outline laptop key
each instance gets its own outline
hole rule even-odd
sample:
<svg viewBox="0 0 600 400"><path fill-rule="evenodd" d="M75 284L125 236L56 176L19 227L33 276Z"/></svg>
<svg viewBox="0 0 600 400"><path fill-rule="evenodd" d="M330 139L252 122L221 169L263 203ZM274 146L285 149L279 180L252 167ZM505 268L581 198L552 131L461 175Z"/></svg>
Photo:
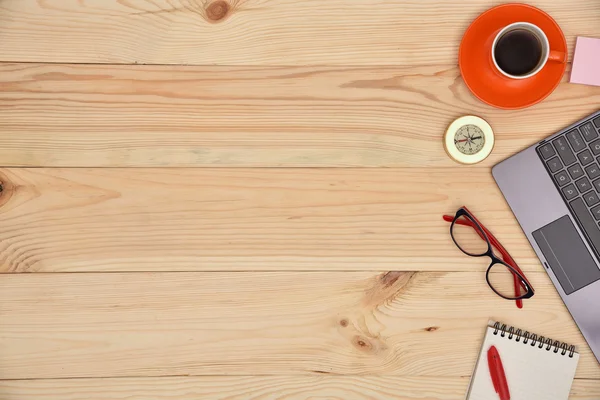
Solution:
<svg viewBox="0 0 600 400"><path fill-rule="evenodd" d="M555 178L560 187L564 186L565 185L571 181L571 180L569 176L565 170L561 171L555 175Z"/></svg>
<svg viewBox="0 0 600 400"><path fill-rule="evenodd" d="M584 177L575 182L575 183L580 193L584 193L591 189L591 185L589 181L586 177Z"/></svg>
<svg viewBox="0 0 600 400"><path fill-rule="evenodd" d="M571 176L572 179L577 179L584 175L582 168L579 164L574 164L568 168L568 171Z"/></svg>
<svg viewBox="0 0 600 400"><path fill-rule="evenodd" d="M581 135L577 129L574 129L566 134L566 136L574 151L578 152L586 148L586 145Z"/></svg>
<svg viewBox="0 0 600 400"><path fill-rule="evenodd" d="M600 199L599 199L597 194L595 191L591 190L591 191L583 195L583 197L587 205L591 207L599 203L600 203Z"/></svg>
<svg viewBox="0 0 600 400"><path fill-rule="evenodd" d="M600 153L600 140L599 140L592 142L590 145L591 148L593 153L596 155L599 155Z"/></svg>
<svg viewBox="0 0 600 400"><path fill-rule="evenodd" d="M596 220L597 221L599 221L600 219L600 205L596 206L591 209L592 214Z"/></svg>
<svg viewBox="0 0 600 400"><path fill-rule="evenodd" d="M585 149L587 150L583 151L577 155L577 156L580 161L584 166L594 161L594 157L592 155L589 150Z"/></svg>
<svg viewBox="0 0 600 400"><path fill-rule="evenodd" d="M599 192L600 192L600 179L596 179L598 180L593 181L593 185L595 189Z"/></svg>
<svg viewBox="0 0 600 400"><path fill-rule="evenodd" d="M580 126L579 129L583 135L583 136L587 142L589 142L599 137L597 132L594 128L591 122L586 122L586 123Z"/></svg>
<svg viewBox="0 0 600 400"><path fill-rule="evenodd" d="M593 163L585 168L586 173L590 180L591 178L592 180L600 176L600 168L597 163Z"/></svg>
<svg viewBox="0 0 600 400"><path fill-rule="evenodd" d="M600 129L600 116L599 116L593 120L594 123L597 128Z"/></svg>
<svg viewBox="0 0 600 400"><path fill-rule="evenodd" d="M575 156L569 145L564 137L559 137L552 142L557 152L563 163L567 166L575 162L576 160ZM599 145L599 152L600 150L600 143Z"/></svg>
<svg viewBox="0 0 600 400"><path fill-rule="evenodd" d="M596 210L599 213L597 217L593 219L587 207L581 198L577 198L569 203L576 219L587 236L591 246L597 254L599 254L600 246L600 231L594 219L599 220L600 218L600 205L594 207L592 210Z"/></svg>
<svg viewBox="0 0 600 400"><path fill-rule="evenodd" d="M578 196L578 194L577 190L573 184L572 183L562 188L562 190L563 194L567 200L571 200L576 197Z"/></svg>
<svg viewBox="0 0 600 400"><path fill-rule="evenodd" d="M562 163L561 162L558 157L555 157L553 158L547 162L549 168L552 173L554 173L562 169L563 167Z"/></svg>
<svg viewBox="0 0 600 400"><path fill-rule="evenodd" d="M582 199L579 198L574 200L570 204L571 208L577 219L581 224L583 228L586 232L590 238L594 237L594 240L591 241L594 242L596 248L600 249L600 231L598 231L594 219L600 220L600 204L592 209L597 211L597 217L593 219L590 213L587 207L584 203Z"/></svg>
<svg viewBox="0 0 600 400"><path fill-rule="evenodd" d="M540 152L544 160L546 160L555 155L556 153L554 149L550 143L548 143L541 147L540 148Z"/></svg>

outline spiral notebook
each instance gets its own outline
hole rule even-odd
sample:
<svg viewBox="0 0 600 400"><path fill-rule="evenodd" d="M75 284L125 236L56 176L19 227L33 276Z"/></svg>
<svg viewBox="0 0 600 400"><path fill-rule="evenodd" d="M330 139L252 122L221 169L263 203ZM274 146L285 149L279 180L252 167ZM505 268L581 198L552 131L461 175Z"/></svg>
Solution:
<svg viewBox="0 0 600 400"><path fill-rule="evenodd" d="M575 346L564 343L520 329L496 322L489 322L483 345L466 396L466 400L499 400L499 395L495 392L488 365L487 352L491 346L496 346L502 361L512 400L530 399L559 400L567 400L570 392L580 354L575 351Z"/></svg>

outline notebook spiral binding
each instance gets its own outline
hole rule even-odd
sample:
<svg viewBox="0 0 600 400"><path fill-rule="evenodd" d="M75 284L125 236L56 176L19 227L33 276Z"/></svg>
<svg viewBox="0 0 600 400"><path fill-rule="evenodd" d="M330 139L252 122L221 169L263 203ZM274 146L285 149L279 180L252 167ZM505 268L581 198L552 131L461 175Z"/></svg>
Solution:
<svg viewBox="0 0 600 400"><path fill-rule="evenodd" d="M493 334L496 335L500 334L501 338L507 335L509 340L515 339L516 342L523 340L523 344L529 344L533 347L537 345L539 349L545 348L546 351L552 351L557 354L560 350L563 356L568 353L570 358L572 358L575 352L575 346L562 342L554 341L550 338L548 338L531 333L527 331L524 332L520 329L516 329L512 326L508 326L497 321L493 326L494 330Z"/></svg>

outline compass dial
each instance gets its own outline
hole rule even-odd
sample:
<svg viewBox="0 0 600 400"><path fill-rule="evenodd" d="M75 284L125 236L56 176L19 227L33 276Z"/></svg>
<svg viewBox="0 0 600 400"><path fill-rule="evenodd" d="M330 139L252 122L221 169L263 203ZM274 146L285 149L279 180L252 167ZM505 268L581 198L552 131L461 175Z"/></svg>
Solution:
<svg viewBox="0 0 600 400"><path fill-rule="evenodd" d="M466 155L473 155L482 150L485 144L485 136L482 130L476 125L469 124L461 127L457 130L454 139L454 143L457 149L462 153Z"/></svg>
<svg viewBox="0 0 600 400"><path fill-rule="evenodd" d="M453 160L463 164L474 164L483 161L491 152L494 146L494 134L490 125L483 119L479 117L471 115L467 115L456 119L449 125L444 135L443 140L444 148L446 152Z"/></svg>

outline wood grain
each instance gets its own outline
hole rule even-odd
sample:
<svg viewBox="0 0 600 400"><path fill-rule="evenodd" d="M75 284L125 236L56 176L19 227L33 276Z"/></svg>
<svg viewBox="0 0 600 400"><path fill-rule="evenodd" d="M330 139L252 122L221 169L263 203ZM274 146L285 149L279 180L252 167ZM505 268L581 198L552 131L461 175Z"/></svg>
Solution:
<svg viewBox="0 0 600 400"><path fill-rule="evenodd" d="M464 202L498 238L526 271L542 271L539 263L487 169L458 167L419 169L189 169L185 168L63 169L0 169L0 179L4 189L0 195L0 272L175 271L232 270L366 270L484 271L486 261L465 256L450 240L449 224L442 220L442 214L453 214ZM465 184L463 171L469 171L469 185Z"/></svg>
<svg viewBox="0 0 600 400"><path fill-rule="evenodd" d="M6 400L143 400L151 399L160 400L296 400L317 399L340 400L369 400L378 399L401 400L463 400L468 384L468 378L438 377L415 377L405 378L394 376L367 377L359 376L262 376L242 377L212 376L201 377L130 378L0 381L0 394ZM571 390L570 400L597 400L600 396L600 381L594 380L576 379Z"/></svg>
<svg viewBox="0 0 600 400"><path fill-rule="evenodd" d="M489 317L576 344L581 355L571 399L600 399L600 368L493 182L490 166L599 108L600 88L564 83L543 103L520 111L495 110L473 98L456 69L459 42L467 26L478 14L501 1L388 0L0 0L0 274L0 399L5 400L283 400L326 399L462 400ZM466 203L512 253L537 290L522 310L494 295L484 281L485 262L462 255L452 243L441 214L451 213ZM441 145L441 135L453 119L466 113L484 116L496 131L497 145L488 160L472 168L451 163ZM572 57L575 35L599 37L600 3L588 0L530 0L552 15L564 30Z"/></svg>
<svg viewBox="0 0 600 400"><path fill-rule="evenodd" d="M403 376L470 376L488 319L492 317L578 346L581 357L577 373L578 378L600 379L600 368L544 272L531 273L530 279L538 291L521 311L512 303L492 294L480 272L413 273L391 272L224 272L217 273L10 274L0 279L0 336L3 340L0 367L4 379L32 379L36 378L201 375L288 375L321 373L346 374L387 374Z"/></svg>
<svg viewBox="0 0 600 400"><path fill-rule="evenodd" d="M510 111L493 109L476 100L466 88L455 67L199 67L0 64L0 166L92 167L167 166L381 166L412 167L455 166L443 151L441 137L452 119L465 114L483 115L496 131L497 141L494 153L480 166L488 167L598 109L600 88L564 83L544 102L526 110ZM571 1L565 8L574 9Z"/></svg>
<svg viewBox="0 0 600 400"><path fill-rule="evenodd" d="M456 63L459 43L466 28L477 15L502 1L467 0L450 3L442 0L393 2L380 0L329 1L305 0L300 2L292 0L141 0L116 1L94 0L79 1L69 0L3 0L0 19L0 61L92 63L263 65L421 65ZM597 36L600 17L600 3L588 0L572 0L568 2L552 0L531 0L530 3L544 9L556 19L567 36L569 48L573 48L575 35Z"/></svg>

